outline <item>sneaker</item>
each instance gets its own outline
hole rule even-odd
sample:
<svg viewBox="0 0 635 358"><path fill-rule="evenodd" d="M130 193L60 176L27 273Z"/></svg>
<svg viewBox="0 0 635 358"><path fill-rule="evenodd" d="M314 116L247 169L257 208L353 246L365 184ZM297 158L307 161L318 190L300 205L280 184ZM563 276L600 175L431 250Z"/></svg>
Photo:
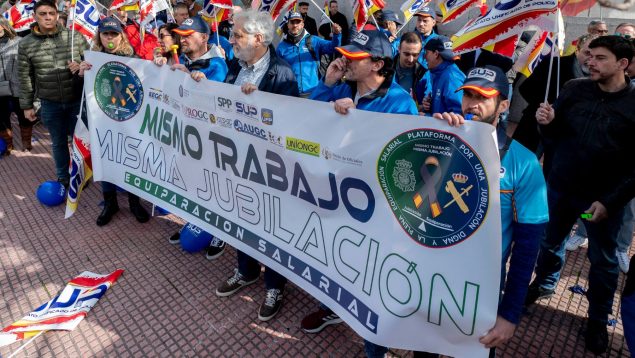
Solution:
<svg viewBox="0 0 635 358"><path fill-rule="evenodd" d="M588 238L586 237L581 236L577 234L574 234L568 238L566 242L565 247L567 251L573 251L577 250L580 246L586 245L588 242Z"/></svg>
<svg viewBox="0 0 635 358"><path fill-rule="evenodd" d="M554 295L555 290L546 289L532 283L529 287L525 300L525 306L527 307L533 304L537 301L542 299L549 298Z"/></svg>
<svg viewBox="0 0 635 358"><path fill-rule="evenodd" d="M220 297L226 297L232 295L244 287L254 283L258 280L258 276L252 279L248 279L242 276L238 271L238 269L235 269L235 274L231 277L219 287L216 290L216 295Z"/></svg>
<svg viewBox="0 0 635 358"><path fill-rule="evenodd" d="M278 312L282 305L283 292L279 289L268 289L266 295L265 299L261 306L259 310L258 317L261 321L267 321L274 317Z"/></svg>
<svg viewBox="0 0 635 358"><path fill-rule="evenodd" d="M175 245L180 243L180 231L172 235L168 240L169 243Z"/></svg>
<svg viewBox="0 0 635 358"><path fill-rule="evenodd" d="M207 250L205 255L206 259L210 260L214 260L219 257L221 256L224 251L226 246L225 242L217 238L218 237L213 236L213 238Z"/></svg>
<svg viewBox="0 0 635 358"><path fill-rule="evenodd" d="M629 270L630 260L627 252L623 252L618 250L616 250L616 254L618 263L620 268L623 273L628 273Z"/></svg>
<svg viewBox="0 0 635 358"><path fill-rule="evenodd" d="M595 354L598 355L605 353L608 347L608 339L607 324L601 321L589 319L587 322L587 329L585 335L585 348Z"/></svg>
<svg viewBox="0 0 635 358"><path fill-rule="evenodd" d="M336 324L343 322L343 321L339 316L329 309L323 309L321 308L316 311L304 317L301 322L301 327L305 332L310 333L317 333L323 330L326 326Z"/></svg>

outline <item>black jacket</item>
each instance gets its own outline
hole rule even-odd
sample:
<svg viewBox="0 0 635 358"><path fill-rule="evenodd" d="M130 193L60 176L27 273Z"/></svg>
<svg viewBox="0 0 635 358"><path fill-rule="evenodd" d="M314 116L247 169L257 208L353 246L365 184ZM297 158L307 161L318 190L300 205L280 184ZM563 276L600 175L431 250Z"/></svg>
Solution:
<svg viewBox="0 0 635 358"><path fill-rule="evenodd" d="M602 91L596 83L589 79L575 79L566 84L555 104L555 118L548 126L540 126L542 135L552 141L553 149L553 157L552 166L547 179L549 185L556 190L590 202L599 201L608 209L609 215L624 207L635 195L635 161L632 156L635 151L635 84L627 78L627 87L621 91L610 93Z"/></svg>
<svg viewBox="0 0 635 358"><path fill-rule="evenodd" d="M266 73L259 84L258 89L265 92L296 97L299 95L298 85L294 74L289 64L283 59L277 56L274 46L269 45L270 62ZM234 84L242 67L241 66L238 59L235 58L228 63L228 73L224 83Z"/></svg>
<svg viewBox="0 0 635 358"><path fill-rule="evenodd" d="M467 75L470 70L475 67L482 67L486 65L490 65L498 67L506 73L513 67L513 60L510 58L487 50L481 49L480 54L475 62L476 51L472 51L462 54L459 59L455 63L463 73Z"/></svg>
<svg viewBox="0 0 635 358"><path fill-rule="evenodd" d="M421 80L427 71L421 64L417 61L413 70L414 71L412 93L410 93L408 89L404 88L412 96L415 103L418 103L417 89L417 85ZM398 73L397 69L399 65L399 53L394 59L393 67L394 73L394 81L401 85L401 78ZM424 97L422 93L420 97Z"/></svg>
<svg viewBox="0 0 635 358"><path fill-rule="evenodd" d="M318 30L316 22L313 18L305 14L303 14L304 23L304 27L310 35L318 35Z"/></svg>
<svg viewBox="0 0 635 358"><path fill-rule="evenodd" d="M535 152L540 142L540 136L538 132L538 125L535 117L536 111L544 99L549 71L549 57L540 62L531 75L519 87L519 92L528 104L524 110L522 116L514 133L513 138L531 151ZM570 80L576 78L574 71L574 66L577 65L577 59L575 55L560 57L560 79L558 83L556 58L553 63L548 103L553 104L556 99L557 88L563 88L564 84ZM550 164L547 159L547 167L544 169L547 171Z"/></svg>
<svg viewBox="0 0 635 358"><path fill-rule="evenodd" d="M349 23L345 15L339 12L338 13L330 15L330 19L335 23L339 25L342 29L342 39L341 46L348 44L350 35L349 27ZM328 22L320 26L318 31L321 36L328 40L332 40L331 33L331 26L330 22Z"/></svg>

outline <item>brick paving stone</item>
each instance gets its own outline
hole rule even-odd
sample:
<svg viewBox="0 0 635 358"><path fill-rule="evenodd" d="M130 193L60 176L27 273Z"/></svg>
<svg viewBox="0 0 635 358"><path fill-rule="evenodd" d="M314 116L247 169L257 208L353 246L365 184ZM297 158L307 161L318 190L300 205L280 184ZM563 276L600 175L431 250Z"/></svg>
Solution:
<svg viewBox="0 0 635 358"><path fill-rule="evenodd" d="M317 308L318 302L294 284L288 284L282 309L276 318L268 323L257 320L257 311L265 295L263 279L229 298L217 298L214 289L232 274L236 264L235 250L229 247L220 258L212 262L206 260L203 253L190 254L167 242L167 238L184 224L174 215L156 216L147 224L138 224L129 211L125 193L117 193L121 209L109 225L99 228L94 222L101 209L100 184L94 183L83 193L78 212L68 220L63 220L64 207L47 208L37 202L34 193L40 183L54 177L54 171L48 134L41 124L34 131L34 148L32 152L16 152L11 156L0 160L0 261L0 323L7 325L54 296L70 278L85 270L106 274L117 268L124 268L126 272L73 332L48 332L24 350L21 356L34 357L295 357L359 357L364 355L362 339L344 324L328 327L319 334L306 334L298 327L302 317ZM555 295L529 309L512 340L496 354L501 357L592 357L584 349L583 331L588 302L582 295L572 294L568 287L576 285L586 288L589 265L585 247L570 253ZM607 357L630 357L624 340L617 293L614 305L614 316L618 321L616 327L609 327L610 347ZM412 357L411 352L391 348L388 357ZM0 348L0 357L8 356L21 345ZM624 287L624 277L620 274L619 291Z"/></svg>

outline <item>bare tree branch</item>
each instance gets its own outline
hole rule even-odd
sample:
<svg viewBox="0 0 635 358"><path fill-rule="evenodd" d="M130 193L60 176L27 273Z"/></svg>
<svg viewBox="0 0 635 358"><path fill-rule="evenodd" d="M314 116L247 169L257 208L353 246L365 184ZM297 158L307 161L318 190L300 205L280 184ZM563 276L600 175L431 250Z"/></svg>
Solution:
<svg viewBox="0 0 635 358"><path fill-rule="evenodd" d="M608 8L616 9L618 10L625 11L631 8L635 2L634 0L624 0L624 2L620 4L613 3L611 0L597 0L597 2L600 6Z"/></svg>

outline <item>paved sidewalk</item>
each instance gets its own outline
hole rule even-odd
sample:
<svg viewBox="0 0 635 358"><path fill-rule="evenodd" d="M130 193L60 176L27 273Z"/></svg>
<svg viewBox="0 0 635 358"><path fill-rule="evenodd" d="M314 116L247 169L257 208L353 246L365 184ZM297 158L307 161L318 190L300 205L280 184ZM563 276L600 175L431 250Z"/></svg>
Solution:
<svg viewBox="0 0 635 358"><path fill-rule="evenodd" d="M46 130L39 124L35 132L34 150L30 153L17 152L0 160L0 325L4 327L53 297L72 277L85 270L106 274L118 268L126 270L124 274L73 332L47 332L19 353L18 357L227 357L231 356L252 357L358 357L364 355L362 339L344 324L329 327L319 334L306 334L298 328L301 317L317 308L317 301L293 284L288 284L283 308L274 320L264 323L257 320L257 310L265 295L262 280L229 298L219 298L214 295L215 286L231 275L235 264L235 251L230 248L215 262L206 261L203 253L189 254L168 243L167 238L179 228L182 222L172 215L154 217L146 224L138 224L129 211L125 193L119 193L120 211L109 225L99 229L94 223L100 211L101 194L99 184L92 183L82 196L79 210L70 220L64 220L64 206L46 208L38 202L34 193L39 183L53 178L54 170ZM588 267L585 248L570 254L556 296L533 307L519 326L515 338L497 354L503 357L586 357L582 332L588 302L583 296L571 293L568 288L576 284L586 288ZM621 319L618 315L616 327L609 327L610 347L609 357L631 357L624 341ZM21 346L17 343L0 349L0 357L6 357ZM408 357L413 355L408 351L392 350L391 356ZM619 312L619 296L615 297L614 313ZM624 284L622 275L619 284L620 292Z"/></svg>

